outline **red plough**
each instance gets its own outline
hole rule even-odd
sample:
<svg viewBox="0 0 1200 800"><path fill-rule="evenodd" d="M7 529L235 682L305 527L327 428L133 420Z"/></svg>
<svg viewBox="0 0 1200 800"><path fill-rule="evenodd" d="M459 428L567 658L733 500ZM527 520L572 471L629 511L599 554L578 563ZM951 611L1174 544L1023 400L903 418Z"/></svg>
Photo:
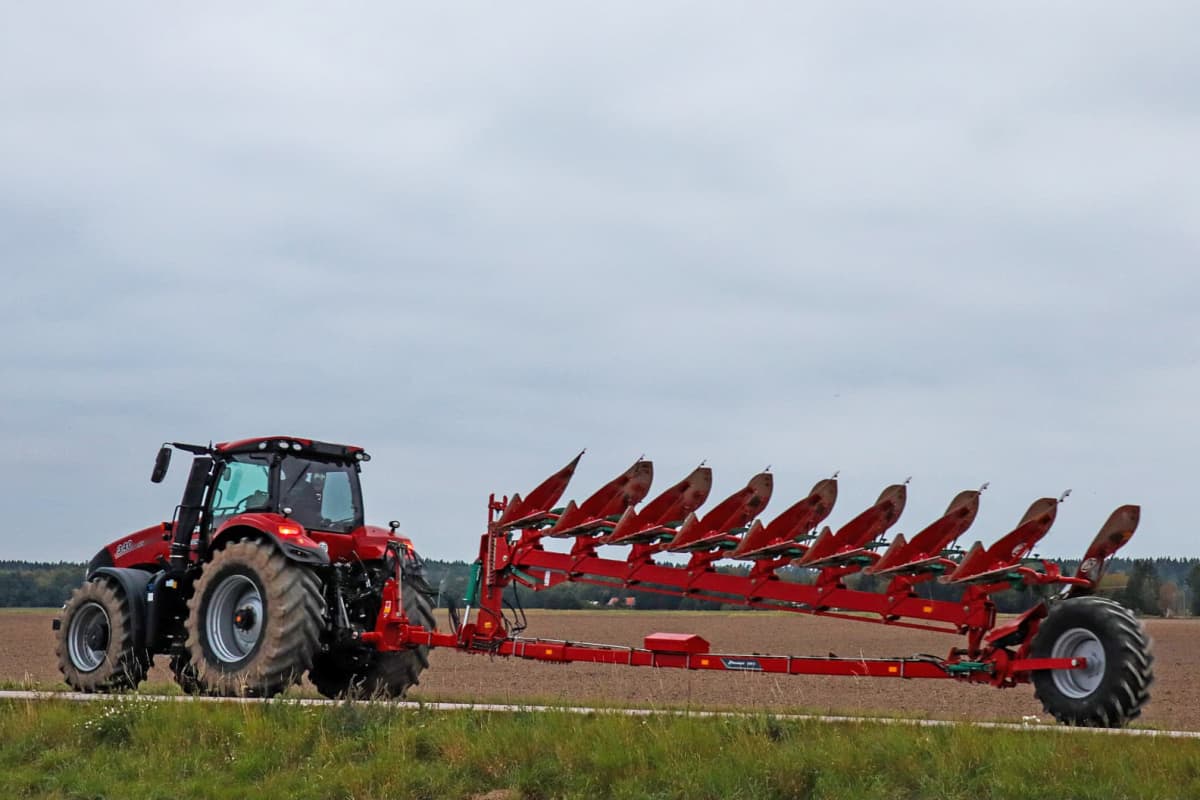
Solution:
<svg viewBox="0 0 1200 800"><path fill-rule="evenodd" d="M712 471L703 465L637 510L649 492L653 469L643 459L582 502L558 507L579 457L528 494L490 500L488 525L467 599L467 614L445 633L414 626L404 617L395 580L384 591L393 594L372 635L381 651L427 644L539 660L776 673L954 679L1003 687L1032 682L1046 709L1065 724L1120 726L1137 715L1148 697L1151 654L1142 628L1125 608L1094 595L1106 560L1129 539L1138 523L1138 506L1123 506L1105 523L1075 576L1064 576L1054 563L1031 560L1028 555L1054 522L1060 501L1048 497L1035 501L1015 529L989 547L977 542L965 555L951 546L975 522L982 489L960 492L941 517L908 539L902 534L883 540L904 511L907 484L888 486L873 505L834 530L817 528L832 513L837 496L836 477L817 482L810 493L767 524L758 519L771 499L774 478L766 471L705 513L699 512L712 487ZM521 637L524 628L505 616L503 590L514 583L539 591L570 581L682 596L752 608L773 609L947 633L966 637L944 657L918 656L877 659L712 653L707 641L692 634L652 634L641 649ZM999 627L992 595L1012 587L1060 585L1058 594ZM952 602L922 598L919 585L934 580L961 588L961 598ZM858 572L888 580L880 592L850 588L845 579ZM574 538L570 552L552 552L542 545L550 538ZM748 574L716 569L723 560L751 562ZM598 550L627 548L623 556L603 557ZM670 559L670 554L687 554L686 564Z"/></svg>

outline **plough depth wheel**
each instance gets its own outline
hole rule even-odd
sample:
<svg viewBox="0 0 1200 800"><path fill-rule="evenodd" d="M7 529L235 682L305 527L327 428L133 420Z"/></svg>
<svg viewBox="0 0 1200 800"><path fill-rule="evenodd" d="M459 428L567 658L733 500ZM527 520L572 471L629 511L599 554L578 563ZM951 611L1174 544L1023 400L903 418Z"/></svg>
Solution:
<svg viewBox="0 0 1200 800"><path fill-rule="evenodd" d="M1063 724L1097 727L1120 727L1138 716L1149 695L1152 657L1149 640L1142 626L1129 610L1113 601L1093 595L1068 599L1054 605L1032 641L1033 658L1085 658L1087 668L1076 670L1047 670L1034 672L1032 677L1036 696L1047 711Z"/></svg>

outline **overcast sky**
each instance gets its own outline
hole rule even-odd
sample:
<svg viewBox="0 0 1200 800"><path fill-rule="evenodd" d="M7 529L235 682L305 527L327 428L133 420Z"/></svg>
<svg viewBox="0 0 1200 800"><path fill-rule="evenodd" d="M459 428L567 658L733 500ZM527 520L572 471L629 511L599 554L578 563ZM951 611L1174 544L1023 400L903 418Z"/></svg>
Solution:
<svg viewBox="0 0 1200 800"><path fill-rule="evenodd" d="M663 489L707 458L722 497L769 463L777 479L767 519L841 469L835 526L867 506L886 484L912 476L909 507L896 529L911 534L939 515L956 491L992 482L966 543L1007 533L1034 498L1074 490L1040 551L1077 557L1116 505L1142 503L1142 525L1127 554L1200 556L1195 501L1200 405L1200 15L1192 4L1005 4L989 16L952 4L722 4L680 3L379 5L57 4L7 2L0 6L0 504L0 559L82 560L123 533L171 516L187 469L181 458L165 485L147 482L155 450L162 440L204 441L283 433L361 444L375 457L363 473L369 520L398 519L428 557L473 559L490 492L526 491L587 446L570 495L581 499L645 452Z"/></svg>

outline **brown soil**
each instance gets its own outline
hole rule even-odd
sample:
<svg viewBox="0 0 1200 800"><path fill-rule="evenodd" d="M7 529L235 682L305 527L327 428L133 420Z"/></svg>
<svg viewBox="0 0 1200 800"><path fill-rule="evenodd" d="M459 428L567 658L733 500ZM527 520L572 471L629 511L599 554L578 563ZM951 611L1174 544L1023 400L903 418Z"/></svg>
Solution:
<svg viewBox="0 0 1200 800"><path fill-rule="evenodd" d="M689 671L586 664L549 664L437 650L411 699L630 704L641 706L695 706L914 716L950 719L1017 720L1030 715L1051 722L1027 686L1006 690L947 681L839 678ZM897 656L925 653L944 655L962 640L955 636L781 613L680 613L591 611L587 612L531 612L529 635L639 646L644 635L657 631L695 633L707 638L715 652L858 656ZM1156 681L1140 722L1156 727L1200 730L1200 650L1195 643L1200 633L1200 620L1148 620L1147 627L1154 640ZM0 681L53 685L61 681L56 665L50 612L0 613ZM148 681L162 684L171 680L161 656Z"/></svg>

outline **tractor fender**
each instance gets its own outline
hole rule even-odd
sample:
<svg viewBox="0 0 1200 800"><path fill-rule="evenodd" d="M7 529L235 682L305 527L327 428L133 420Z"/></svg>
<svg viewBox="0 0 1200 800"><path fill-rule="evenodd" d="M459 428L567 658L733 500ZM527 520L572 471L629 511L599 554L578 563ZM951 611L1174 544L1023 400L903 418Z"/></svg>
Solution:
<svg viewBox="0 0 1200 800"><path fill-rule="evenodd" d="M213 538L209 549L210 553L223 547L230 542L248 538L272 543L288 560L307 566L317 567L330 565L330 559L327 552L316 542L303 533L303 528L298 528L300 534L280 533L277 525L250 525L243 523L222 527Z"/></svg>
<svg viewBox="0 0 1200 800"><path fill-rule="evenodd" d="M88 575L89 582L100 578L115 581L128 599L130 604L130 620L135 648L142 649L146 648L147 616L146 596L149 584L154 577L152 573L135 568L100 567L90 571Z"/></svg>

